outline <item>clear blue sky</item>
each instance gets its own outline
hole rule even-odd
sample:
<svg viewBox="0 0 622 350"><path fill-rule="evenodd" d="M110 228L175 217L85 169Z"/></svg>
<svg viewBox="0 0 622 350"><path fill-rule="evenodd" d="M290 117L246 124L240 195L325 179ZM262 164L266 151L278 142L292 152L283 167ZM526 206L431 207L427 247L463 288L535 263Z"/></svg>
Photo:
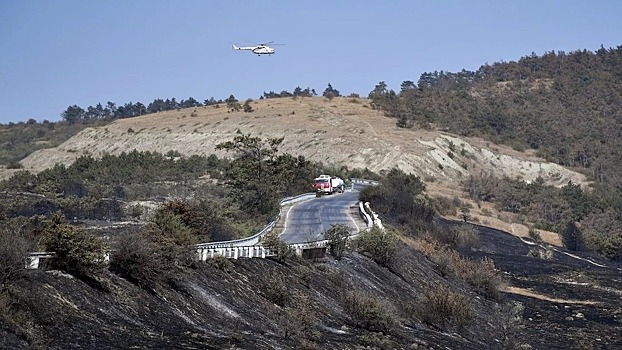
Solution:
<svg viewBox="0 0 622 350"><path fill-rule="evenodd" d="M329 82L343 94L357 93L365 97L379 81L385 81L391 89L399 90L402 80L417 81L423 72L475 70L485 63L516 60L533 52L540 55L548 51L597 50L601 45L612 49L622 44L622 1L529 0L513 1L431 1L338 1L188 1L0 0L0 123L23 121L30 119L56 121L69 105L89 106L110 101L120 104L132 101L147 104L156 98L196 99L202 101L212 96L219 100L234 94L238 99L257 98L265 91L291 91L297 86L313 88L321 94ZM275 55L259 57L251 53L231 50L231 43L268 42L282 43Z"/></svg>

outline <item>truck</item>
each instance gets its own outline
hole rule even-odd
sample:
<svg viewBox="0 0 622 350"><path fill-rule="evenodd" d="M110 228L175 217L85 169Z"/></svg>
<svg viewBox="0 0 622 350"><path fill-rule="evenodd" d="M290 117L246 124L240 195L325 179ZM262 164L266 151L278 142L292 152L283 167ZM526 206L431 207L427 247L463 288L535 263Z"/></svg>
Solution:
<svg viewBox="0 0 622 350"><path fill-rule="evenodd" d="M345 187L345 183L342 179L338 177L334 177L330 175L320 175L314 179L313 187L315 190L317 198L323 194L331 194L336 192L340 193L344 191Z"/></svg>

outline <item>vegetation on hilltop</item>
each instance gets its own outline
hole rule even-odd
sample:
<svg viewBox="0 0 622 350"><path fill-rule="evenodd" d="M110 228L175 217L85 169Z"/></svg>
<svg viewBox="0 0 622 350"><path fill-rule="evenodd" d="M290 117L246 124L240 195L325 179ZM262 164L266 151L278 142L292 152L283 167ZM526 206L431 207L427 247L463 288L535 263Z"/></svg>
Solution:
<svg viewBox="0 0 622 350"><path fill-rule="evenodd" d="M97 122L86 124L70 124L66 122L52 122L45 120L40 123L36 122L34 119L30 119L27 123L10 123L6 125L0 124L0 163L8 167L6 168L19 169L22 167L19 161L35 151L40 149L56 147L87 127L100 125L104 122Z"/></svg>
<svg viewBox="0 0 622 350"><path fill-rule="evenodd" d="M535 149L539 156L590 175L596 184L588 192L571 183L561 189L548 188L540 183L529 184L511 179L491 179L488 174L474 175L465 184L465 191L476 200L493 201L500 209L523 215L541 227L563 233L568 223L579 222L585 245L572 245L593 250L615 259L622 259L622 234L609 228L622 227L622 106L622 45L614 49L601 48L595 52L585 50L570 52L548 52L541 56L533 54L514 62L501 62L483 66L476 71L423 73L416 84L411 81L404 81L399 92L389 90L384 82L380 82L369 94L372 106L385 111L387 116L397 119L396 124L400 127L413 129L434 127L464 136L479 136L495 142L510 145L518 150ZM593 237L603 237L600 242Z"/></svg>

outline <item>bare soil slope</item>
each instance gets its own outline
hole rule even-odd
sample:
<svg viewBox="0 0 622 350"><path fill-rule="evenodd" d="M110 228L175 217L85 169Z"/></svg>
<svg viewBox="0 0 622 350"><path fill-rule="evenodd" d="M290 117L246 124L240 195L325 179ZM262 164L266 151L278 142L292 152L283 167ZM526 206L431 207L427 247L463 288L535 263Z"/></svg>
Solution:
<svg viewBox="0 0 622 350"><path fill-rule="evenodd" d="M254 112L230 111L224 105L184 109L119 120L107 126L86 129L56 148L37 151L20 162L25 168L37 172L59 163L69 164L79 156L89 154L96 157L105 154L117 154L134 150L164 152L175 150L186 155L198 154L207 155L214 153L220 156L224 155L215 151L215 145L231 139L237 131L263 137L285 137L282 151L306 157L311 160L379 171L395 167L428 178L453 184L473 172L485 171L531 180L541 176L550 183L560 185L570 180L576 183L585 183L585 176L535 157L477 139L467 139L436 131L402 129L395 126L395 121L370 108L367 99L337 98L332 100L317 97L295 99L286 98L258 100L251 103Z"/></svg>

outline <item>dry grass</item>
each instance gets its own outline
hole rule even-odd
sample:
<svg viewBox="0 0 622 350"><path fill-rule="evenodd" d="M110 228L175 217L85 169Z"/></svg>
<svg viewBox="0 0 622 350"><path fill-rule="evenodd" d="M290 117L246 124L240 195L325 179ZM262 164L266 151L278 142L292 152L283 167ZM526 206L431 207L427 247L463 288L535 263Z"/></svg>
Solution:
<svg viewBox="0 0 622 350"><path fill-rule="evenodd" d="M487 258L480 260L472 260L462 257L459 253L452 249L435 241L427 239L415 239L411 244L431 261L436 264L437 271L443 276L453 275L462 279L471 285L482 295L488 298L495 299L499 299L499 293L503 283L501 278L495 268L494 263L491 259Z"/></svg>

